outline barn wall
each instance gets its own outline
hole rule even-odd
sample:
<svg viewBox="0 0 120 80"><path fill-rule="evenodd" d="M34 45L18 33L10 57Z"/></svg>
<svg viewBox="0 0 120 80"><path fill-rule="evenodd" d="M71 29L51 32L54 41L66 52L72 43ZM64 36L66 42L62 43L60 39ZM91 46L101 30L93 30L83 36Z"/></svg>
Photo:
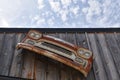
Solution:
<svg viewBox="0 0 120 80"><path fill-rule="evenodd" d="M56 61L29 51L25 50L16 50L16 44L22 40L24 38L25 34L19 33L0 33L0 75L10 76L23 78L41 80L119 80L120 78L120 33L69 33L65 32L67 33L44 33L46 34L60 38L69 42L75 44L79 46L82 46L89 49L93 52L94 56L94 60L92 69L88 75L88 77L86 78L79 72L76 70Z"/></svg>

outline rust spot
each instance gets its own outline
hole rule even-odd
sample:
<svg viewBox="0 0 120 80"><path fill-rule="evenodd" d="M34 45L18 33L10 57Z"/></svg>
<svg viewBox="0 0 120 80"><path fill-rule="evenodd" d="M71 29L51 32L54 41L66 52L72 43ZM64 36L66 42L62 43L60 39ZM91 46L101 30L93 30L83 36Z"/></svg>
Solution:
<svg viewBox="0 0 120 80"><path fill-rule="evenodd" d="M33 38L30 38L29 35L30 32L29 32L23 41L23 42L18 44L18 48L22 48L32 51L36 52L38 54L43 55L52 59L56 60L69 66L74 68L74 69L78 70L83 73L85 77L86 77L88 73L91 68L90 64L92 64L93 58L93 54L90 58L86 59L88 61L87 67L83 67L82 65L78 63L73 60L70 59L66 57L64 57L54 53L54 52L49 51L39 48L34 45L29 44L25 43L24 44L25 39L29 38L30 39L37 41L41 41L41 40L45 41L49 41L49 42L58 46L62 46L61 47L69 49L69 50L74 52L75 56L79 56L77 53L77 51L79 48L83 48L81 47L79 47L75 45L71 45L66 42L63 41L55 38L53 37L49 37L45 35L44 35L39 39L37 40ZM36 69L36 64L34 64L34 71L33 75L34 79L36 74L35 70L36 71L35 67ZM30 71L27 76L30 78L32 75L32 74ZM83 44L86 44L86 42L87 41L83 40ZM81 58L85 59L83 56L80 56ZM32 32L34 31L33 29ZM85 49L84 47L83 49Z"/></svg>
<svg viewBox="0 0 120 80"><path fill-rule="evenodd" d="M37 63L36 62L36 58L34 61L34 68L33 79L36 80L36 67Z"/></svg>
<svg viewBox="0 0 120 80"><path fill-rule="evenodd" d="M28 71L27 78L31 78L32 77L32 73L30 71L29 73Z"/></svg>

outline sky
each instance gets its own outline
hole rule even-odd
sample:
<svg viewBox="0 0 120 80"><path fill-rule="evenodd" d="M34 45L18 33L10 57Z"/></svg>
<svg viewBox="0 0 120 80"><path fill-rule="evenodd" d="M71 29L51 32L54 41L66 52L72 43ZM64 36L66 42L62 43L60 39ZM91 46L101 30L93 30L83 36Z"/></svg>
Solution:
<svg viewBox="0 0 120 80"><path fill-rule="evenodd" d="M115 28L120 27L120 0L0 0L0 27L11 28L13 27L18 28L112 28L110 27Z"/></svg>

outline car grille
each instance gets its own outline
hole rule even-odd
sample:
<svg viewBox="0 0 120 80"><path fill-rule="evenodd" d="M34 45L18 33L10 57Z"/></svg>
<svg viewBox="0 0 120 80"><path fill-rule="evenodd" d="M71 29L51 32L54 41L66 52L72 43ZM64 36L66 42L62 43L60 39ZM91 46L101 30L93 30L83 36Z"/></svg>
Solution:
<svg viewBox="0 0 120 80"><path fill-rule="evenodd" d="M42 42L41 45L44 46L49 50L53 52L56 52L56 49L59 53L60 52L64 53L68 55L72 55L72 52L66 49L56 45L46 42Z"/></svg>

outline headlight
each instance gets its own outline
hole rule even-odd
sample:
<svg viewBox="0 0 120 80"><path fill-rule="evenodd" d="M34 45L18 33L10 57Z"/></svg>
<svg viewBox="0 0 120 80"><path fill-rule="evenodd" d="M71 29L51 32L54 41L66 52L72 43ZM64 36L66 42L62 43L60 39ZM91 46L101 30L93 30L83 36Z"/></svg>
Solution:
<svg viewBox="0 0 120 80"><path fill-rule="evenodd" d="M84 54L86 57L90 57L90 53L89 52L85 52Z"/></svg>
<svg viewBox="0 0 120 80"><path fill-rule="evenodd" d="M30 32L29 34L29 38L30 37L34 39L38 39L41 38L42 34L41 34L37 32Z"/></svg>
<svg viewBox="0 0 120 80"><path fill-rule="evenodd" d="M28 40L27 43L33 45L35 44L35 42L30 40Z"/></svg>
<svg viewBox="0 0 120 80"><path fill-rule="evenodd" d="M30 44L31 45L35 45L36 41L28 38L29 39L25 39L24 43Z"/></svg>
<svg viewBox="0 0 120 80"><path fill-rule="evenodd" d="M35 35L34 31L33 33L32 31L30 34L31 37L34 37Z"/></svg>
<svg viewBox="0 0 120 80"><path fill-rule="evenodd" d="M86 58L90 58L92 54L90 51L83 48L81 48L78 50L78 54L83 57Z"/></svg>
<svg viewBox="0 0 120 80"><path fill-rule="evenodd" d="M78 53L82 55L84 54L84 50L78 50Z"/></svg>
<svg viewBox="0 0 120 80"><path fill-rule="evenodd" d="M80 58L77 58L75 59L77 63L81 64L83 67L86 67L87 63L87 61L79 57Z"/></svg>

